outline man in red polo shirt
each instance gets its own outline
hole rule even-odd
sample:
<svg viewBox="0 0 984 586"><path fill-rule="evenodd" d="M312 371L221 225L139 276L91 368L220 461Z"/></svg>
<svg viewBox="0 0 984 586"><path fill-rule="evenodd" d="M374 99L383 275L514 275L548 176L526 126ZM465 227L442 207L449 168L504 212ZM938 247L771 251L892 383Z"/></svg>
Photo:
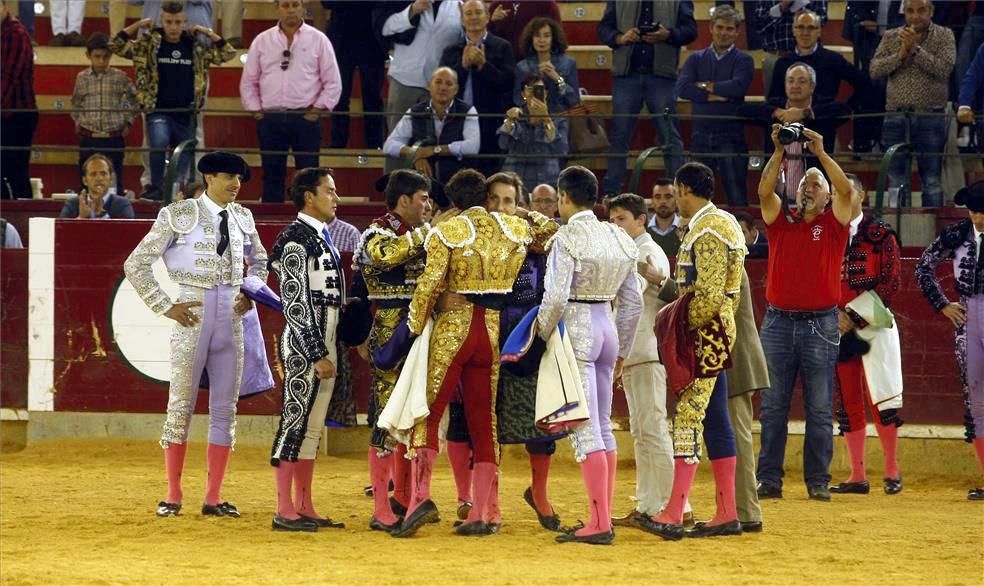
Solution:
<svg viewBox="0 0 984 586"><path fill-rule="evenodd" d="M822 135L808 129L803 130L807 148L820 162L835 188L832 206L830 185L822 172L814 167L807 169L797 191L797 214L793 214L774 191L786 152L778 140L779 124L772 126L772 140L776 148L764 170L758 192L770 247L766 295L768 308L762 324L760 335L768 366L771 387L761 393L761 445L757 471L759 498L781 498L788 415L796 374L800 374L804 395L806 426L804 453L804 476L810 499L829 501L829 465L833 452L832 419L833 382L839 346L838 309L841 268L849 236L853 187L841 168L824 150Z"/></svg>

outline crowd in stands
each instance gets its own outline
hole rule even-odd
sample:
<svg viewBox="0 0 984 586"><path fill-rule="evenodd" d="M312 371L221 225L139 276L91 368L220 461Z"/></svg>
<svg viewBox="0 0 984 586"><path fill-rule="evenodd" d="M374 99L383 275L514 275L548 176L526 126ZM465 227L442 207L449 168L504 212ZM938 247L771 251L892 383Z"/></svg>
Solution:
<svg viewBox="0 0 984 586"><path fill-rule="evenodd" d="M859 154L909 141L917 164L923 206L944 206L943 170L958 134L969 129L980 148L982 131L984 9L981 4L886 0L847 2L842 36L853 45L853 63L821 41L829 7L827 0L749 0L739 12L731 2L717 2L708 21L698 22L693 1L667 3L628 0L607 3L597 29L598 40L612 48L610 140L603 192L612 196L625 190L630 147L643 105L652 115L668 178L690 157L717 170L729 206L748 206L746 126L761 126L765 153L773 149L766 130L774 123L803 125L824 135L828 152L837 150L837 128L853 119L853 143L842 146ZM577 65L570 56L557 2L533 1L507 2L416 0L412 2L321 2L317 7L328 11L327 35L304 20L313 1L278 0L278 23L251 41L239 86L243 110L253 114L261 152L264 202L284 202L288 153L298 168L315 166L322 146L349 147L349 115L355 69L360 73L363 111L379 113L365 117L365 147L384 151L386 171L411 166L443 182L464 165L491 174L503 169L518 173L527 185L553 184L576 139L570 113L581 105ZM123 151L138 114L142 116L145 172L135 195L161 200L168 150L194 138L179 164L178 180L188 175L195 148L206 150L204 127L210 68L234 58L242 44L242 0L113 0L109 6L111 35L80 36L85 2L50 0L51 46L84 46L91 66L78 74L72 96L72 116L79 139L79 163L100 152L111 160L116 192L123 194ZM3 197L30 195L28 151L39 119L33 84L33 3L3 0ZM776 190L792 206L804 170L815 165L801 138L783 145L787 159ZM750 96L756 66L751 55L736 44L743 28L749 49L763 49L763 99ZM891 165L889 188L907 185L911 164L908 151ZM691 101L692 136L683 136L674 110L679 98ZM112 53L133 63L133 78L108 64ZM142 18L124 27L126 3L142 5ZM710 46L694 47L699 27L709 26ZM322 119L330 116L331 138L324 140ZM222 35L212 29L213 18L221 13ZM681 49L691 51L681 63Z"/></svg>

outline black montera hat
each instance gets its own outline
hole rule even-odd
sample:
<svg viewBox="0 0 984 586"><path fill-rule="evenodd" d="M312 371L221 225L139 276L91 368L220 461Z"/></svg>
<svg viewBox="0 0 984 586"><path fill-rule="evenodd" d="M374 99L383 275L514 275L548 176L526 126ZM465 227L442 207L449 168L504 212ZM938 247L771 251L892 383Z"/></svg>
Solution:
<svg viewBox="0 0 984 586"><path fill-rule="evenodd" d="M970 210L974 212L984 212L984 180L974 183L959 190L955 195L954 202L957 205L965 206Z"/></svg>
<svg viewBox="0 0 984 586"><path fill-rule="evenodd" d="M245 160L241 156L228 152L218 151L204 155L199 162L196 169L203 174L225 173L234 174L238 174L244 182L250 180L250 170Z"/></svg>

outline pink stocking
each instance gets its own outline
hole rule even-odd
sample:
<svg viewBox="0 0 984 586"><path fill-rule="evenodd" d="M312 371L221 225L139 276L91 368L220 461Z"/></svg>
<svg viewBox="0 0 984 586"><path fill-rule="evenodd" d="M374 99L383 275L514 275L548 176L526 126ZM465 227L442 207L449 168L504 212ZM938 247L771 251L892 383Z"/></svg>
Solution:
<svg viewBox="0 0 984 586"><path fill-rule="evenodd" d="M897 458L898 427L894 424L884 425L876 422L875 426L881 442L883 451L884 473L884 478L895 479L899 479L900 473Z"/></svg>
<svg viewBox="0 0 984 586"><path fill-rule="evenodd" d="M735 492L736 456L731 456L710 461L711 462L716 488L716 500L717 510L713 519L707 523L712 526L731 522L737 520Z"/></svg>
<svg viewBox="0 0 984 586"><path fill-rule="evenodd" d="M484 520L486 506L488 505L490 495L496 476L496 464L489 462L480 462L475 464L474 477L474 505L466 521L468 523Z"/></svg>
<svg viewBox="0 0 984 586"><path fill-rule="evenodd" d="M321 518L314 508L312 497L313 474L315 463L315 459L299 459L294 466L293 480L294 486L294 502L298 513L308 517L317 518Z"/></svg>
<svg viewBox="0 0 984 586"><path fill-rule="evenodd" d="M181 480L187 447L187 443L178 444L171 442L164 451L165 463L168 486L166 502L178 504L182 503L183 494L181 486Z"/></svg>
<svg viewBox="0 0 984 586"><path fill-rule="evenodd" d="M575 533L579 536L590 535L611 531L611 524L610 505L608 501L608 487L609 479L607 458L604 451L591 452L581 464L582 476L587 492L591 514L590 522Z"/></svg>
<svg viewBox="0 0 984 586"><path fill-rule="evenodd" d="M469 442L457 442L447 441L447 453L454 477L457 490L457 496L458 504L471 503L472 501L471 489L472 485L472 472L471 467L472 451Z"/></svg>
<svg viewBox="0 0 984 586"><path fill-rule="evenodd" d="M855 483L866 481L865 458L866 430L862 428L861 430L847 431L844 435L848 450L851 466L851 474L848 482Z"/></svg>
<svg viewBox="0 0 984 586"><path fill-rule="evenodd" d="M294 463L281 460L278 466L274 467L275 476L277 491L277 515L294 521L300 517L297 513L291 500L291 487L294 470Z"/></svg>
<svg viewBox="0 0 984 586"><path fill-rule="evenodd" d="M391 473L391 464L389 459L396 456L392 455L381 458L377 448L370 446L368 450L368 463L373 490L374 506L374 517L380 522L386 525L393 525L397 519L390 506L388 498L388 484Z"/></svg>
<svg viewBox="0 0 984 586"><path fill-rule="evenodd" d="M220 494L223 481L231 451L231 446L222 446L214 444L208 444L207 449L207 487L205 497L205 503L214 506L220 503Z"/></svg>
<svg viewBox="0 0 984 586"><path fill-rule="evenodd" d="M662 513L654 519L659 522L677 525L682 525L684 509L698 468L698 463L688 464L684 458L674 458L674 477L670 497L668 502Z"/></svg>

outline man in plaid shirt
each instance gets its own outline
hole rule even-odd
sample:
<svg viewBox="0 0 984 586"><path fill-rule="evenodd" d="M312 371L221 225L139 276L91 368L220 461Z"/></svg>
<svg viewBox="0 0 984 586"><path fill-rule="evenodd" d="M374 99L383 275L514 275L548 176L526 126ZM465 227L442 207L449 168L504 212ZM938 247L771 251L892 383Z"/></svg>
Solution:
<svg viewBox="0 0 984 586"><path fill-rule="evenodd" d="M79 168L92 155L98 153L104 154L112 161L116 178L116 193L124 196L123 179L123 167L125 140L130 133L135 115L136 101L135 87L125 73L118 69L109 66L112 55L108 47L109 41L105 34L96 32L87 40L86 51L91 67L77 74L72 100L72 117L75 123L75 131L80 137Z"/></svg>

